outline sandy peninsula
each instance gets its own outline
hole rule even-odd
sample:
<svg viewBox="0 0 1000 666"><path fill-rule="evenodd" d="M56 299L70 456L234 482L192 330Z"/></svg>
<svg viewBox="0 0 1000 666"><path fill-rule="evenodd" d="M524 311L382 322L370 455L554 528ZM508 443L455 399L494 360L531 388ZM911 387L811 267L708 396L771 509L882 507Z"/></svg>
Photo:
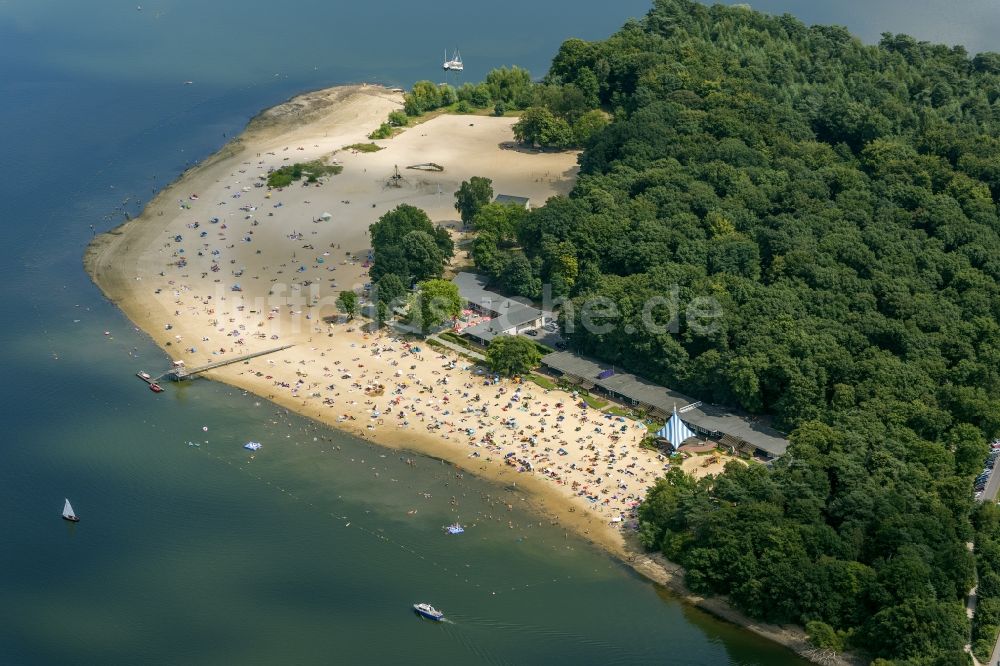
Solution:
<svg viewBox="0 0 1000 666"><path fill-rule="evenodd" d="M442 114L379 142L378 152L362 152L344 147L369 141L366 137L393 110L402 109L402 94L377 86L358 85L307 93L257 115L240 136L160 192L139 217L93 240L85 255L85 267L101 290L172 357L191 367L285 345L290 349L209 371L207 377L242 388L291 410L385 446L418 451L447 460L478 475L526 488L540 512L597 542L657 582L668 585L714 613L805 653L801 632L754 623L718 601L690 598L675 567L631 550L623 534L645 492L668 463L660 454L639 447L646 425L584 406L571 394L530 383L494 382L470 359L391 332L363 333L361 322L331 323L340 290L361 290L368 281L368 226L401 202L423 208L434 222L451 228L458 245L454 267L469 263L452 195L462 181L474 176L491 177L495 192L529 197L535 206L573 188L577 154L529 152L512 148L514 118ZM342 173L272 191L263 184L269 170L313 159L342 166ZM683 465L694 474L718 473L725 462L718 457L692 456ZM443 166L440 172L406 168L426 162ZM397 166L402 179L391 180ZM165 369L145 368L154 375Z"/></svg>

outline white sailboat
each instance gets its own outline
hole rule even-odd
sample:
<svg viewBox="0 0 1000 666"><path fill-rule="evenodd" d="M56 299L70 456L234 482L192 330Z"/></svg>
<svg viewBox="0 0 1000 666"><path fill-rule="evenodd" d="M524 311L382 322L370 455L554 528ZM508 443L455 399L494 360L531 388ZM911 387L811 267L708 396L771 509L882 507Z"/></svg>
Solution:
<svg viewBox="0 0 1000 666"><path fill-rule="evenodd" d="M63 508L62 516L64 519L73 522L79 522L79 517L75 513L68 499L65 499L64 510Z"/></svg>
<svg viewBox="0 0 1000 666"><path fill-rule="evenodd" d="M445 50L445 60L442 66L444 70L459 71L463 71L464 67L459 51L455 49L453 56L449 61L447 54L447 50Z"/></svg>

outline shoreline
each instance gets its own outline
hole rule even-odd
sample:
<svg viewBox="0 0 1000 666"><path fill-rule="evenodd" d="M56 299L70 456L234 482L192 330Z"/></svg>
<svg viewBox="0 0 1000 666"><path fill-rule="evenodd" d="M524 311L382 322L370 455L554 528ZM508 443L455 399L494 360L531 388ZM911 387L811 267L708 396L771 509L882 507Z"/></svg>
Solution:
<svg viewBox="0 0 1000 666"><path fill-rule="evenodd" d="M103 294L170 356L199 364L215 359L197 350L224 329L246 330L237 347L226 339L214 354L233 356L290 342L298 346L250 363L237 363L208 372L205 376L254 394L301 415L382 446L439 458L461 469L501 484L515 483L525 490L526 500L537 513L579 535L686 602L785 647L807 659L816 658L800 627L779 627L752 620L730 606L723 598L699 598L684 587L682 569L658 555L644 553L609 520L612 513L571 494L560 479L559 486L535 473L520 473L492 455L478 444L461 440L472 415L462 416L462 428L444 419L461 401L453 396L452 407L432 396L442 359L465 363L453 353L414 352L401 341L385 335L366 336L347 324L331 325L323 322L335 295L305 299L304 290L322 282L298 283L283 274L290 263L339 287L327 272L337 269L336 280L346 276L342 289L364 284L366 267L362 263L367 223L396 203L431 204L430 219L457 227L448 199L457 181L454 171L492 176L498 187L520 188L513 193L531 192L532 197L568 192L575 178L575 155L527 155L501 150L495 138L505 135L514 119L446 115L408 128L395 138L374 142L389 149L368 155L348 154L342 146L368 141L366 135L383 121L388 111L402 107L402 96L381 86L351 85L306 92L256 114L241 133L200 162L183 172L148 202L139 216L91 239L84 255L84 268ZM296 185L271 198L235 215L221 205L208 209L209 192L231 198L258 196L257 187L241 174L255 167L243 157L271 155L273 164L294 145L304 158L341 158L346 172L305 193L311 200L282 204L304 190ZM170 239L196 235L197 221L221 210L230 214L220 227L204 228L199 243L210 229L222 238L227 225L264 224L245 231L242 245L221 240L212 253L230 259L230 264L212 258L214 274L241 277L243 289L235 291L204 270L200 281L188 276L209 265L208 244L181 247ZM413 399L406 417L415 421L410 429L383 423L382 404L388 396L370 390L374 382L385 381L402 362L412 369L411 390L420 387L421 396ZM387 188L379 177L394 160L415 156L414 162L439 161L449 169L444 175L406 174L413 182L399 192ZM325 201L338 226L329 230L319 224L308 206L334 188L343 199ZM524 403L550 416L555 410L546 402L569 394L547 392L529 383ZM303 300L285 308L271 306L271 297L279 285ZM565 423L593 425L594 412L573 413L571 407L559 412ZM280 243L291 252L291 260L270 262L257 246L269 250ZM163 259L178 261L192 262L190 273L165 273ZM524 389L505 382L496 389L503 398L478 389L500 405L511 393ZM304 235L306 230L329 242L329 250L309 263L298 258L297 253L317 255L325 246ZM457 368L444 374L471 387L479 378ZM275 213L301 215L291 226L267 219ZM419 428L416 417L447 423L432 430ZM638 425L621 436L627 443L640 435ZM364 386L351 375L376 372ZM857 664L847 656L824 664ZM274 332L270 339L263 333L250 336L255 327ZM580 438L580 453L573 449L572 456L588 456ZM446 156L430 157L431 145ZM548 456L521 446L526 451L547 460ZM439 141L420 142L431 133ZM238 301L237 311L221 312ZM362 200L361 207L351 207L350 200ZM334 253L345 258L335 267ZM403 418L403 408L396 404L396 415ZM233 315L219 327L221 315ZM271 278L271 284L261 283L257 277ZM483 154L492 145L495 154Z"/></svg>

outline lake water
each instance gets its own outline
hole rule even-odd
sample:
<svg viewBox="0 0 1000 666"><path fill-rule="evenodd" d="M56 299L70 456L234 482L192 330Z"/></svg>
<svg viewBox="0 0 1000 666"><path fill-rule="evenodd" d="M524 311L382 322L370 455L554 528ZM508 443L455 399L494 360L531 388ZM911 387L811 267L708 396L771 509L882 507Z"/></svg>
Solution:
<svg viewBox="0 0 1000 666"><path fill-rule="evenodd" d="M100 295L81 269L81 254L94 229L107 230L138 211L151 194L236 133L254 113L303 90L359 80L405 85L421 78L439 79L443 50L459 47L467 64L464 80L479 80L490 67L517 63L540 75L564 37L600 38L646 8L646 2L588 3L586 11L570 0L442 3L342 3L314 0L285 4L252 0L205 3L186 0L75 2L0 0L0 140L5 166L0 182L0 305L4 314L0 334L7 381L0 385L4 422L0 456L0 664L224 663L549 663L796 664L789 653L683 605L591 546L527 512L516 492L465 476L431 459L386 451L297 417L227 387L200 380L154 397L131 375L140 368L159 372L169 360ZM453 623L434 625L417 620L407 609L421 599L445 608ZM71 498L83 521L75 527L58 519L64 495ZM461 537L444 537L440 528L459 517L471 528ZM254 459L239 446L250 438L265 443Z"/></svg>

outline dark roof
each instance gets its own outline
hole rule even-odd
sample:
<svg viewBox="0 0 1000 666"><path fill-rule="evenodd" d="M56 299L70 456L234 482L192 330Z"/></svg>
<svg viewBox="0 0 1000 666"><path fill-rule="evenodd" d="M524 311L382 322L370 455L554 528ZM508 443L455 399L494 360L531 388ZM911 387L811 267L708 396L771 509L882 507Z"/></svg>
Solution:
<svg viewBox="0 0 1000 666"><path fill-rule="evenodd" d="M502 333L503 329L492 326L492 321L486 321L473 326L462 329L461 334L476 338L488 344L494 338Z"/></svg>
<svg viewBox="0 0 1000 666"><path fill-rule="evenodd" d="M504 194L497 194L494 200L495 203L506 204L515 204L521 206L527 206L530 200L528 197L524 197Z"/></svg>
<svg viewBox="0 0 1000 666"><path fill-rule="evenodd" d="M465 272L460 272L453 278L453 282L458 288L461 297L465 300L492 309L492 303L503 299L503 297L487 289L488 280L485 276L473 273Z"/></svg>
<svg viewBox="0 0 1000 666"><path fill-rule="evenodd" d="M669 414L676 407L682 420L706 432L726 434L737 437L774 456L784 455L789 442L780 433L769 426L766 418L751 416L734 409L695 401L683 394L666 388L632 374L618 371L603 379L598 379L599 374L613 367L566 351L548 354L542 358L542 363L560 372L578 377L604 389Z"/></svg>
<svg viewBox="0 0 1000 666"><path fill-rule="evenodd" d="M488 342L494 337L512 328L519 327L527 323L534 321L543 316L542 311L532 307L519 304L512 301L511 307L501 315L490 320L482 322L462 330L461 332Z"/></svg>
<svg viewBox="0 0 1000 666"><path fill-rule="evenodd" d="M458 288L461 298L482 308L494 312L499 316L510 313L514 313L523 308L529 308L537 312L542 312L534 307L530 299L519 297L509 298L487 289L488 278L482 275L468 272L460 272L452 280ZM536 318L537 314L517 322L517 325ZM513 321L517 317L511 317Z"/></svg>

